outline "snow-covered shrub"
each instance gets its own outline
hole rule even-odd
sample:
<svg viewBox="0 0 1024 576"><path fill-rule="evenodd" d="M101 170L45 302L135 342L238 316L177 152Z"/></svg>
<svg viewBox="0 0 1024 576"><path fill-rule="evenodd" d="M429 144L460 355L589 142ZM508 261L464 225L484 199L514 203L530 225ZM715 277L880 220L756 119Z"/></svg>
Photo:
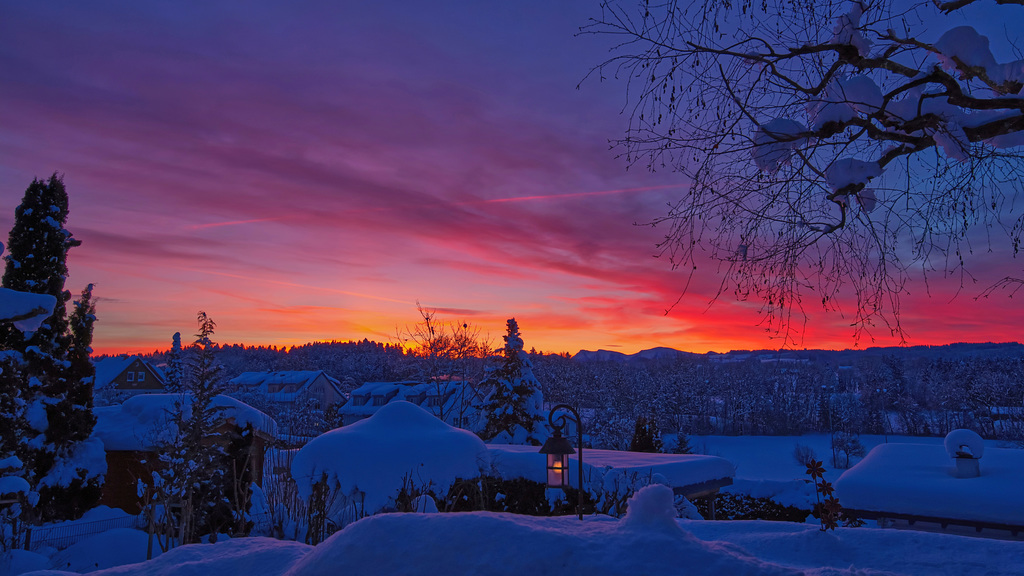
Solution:
<svg viewBox="0 0 1024 576"><path fill-rule="evenodd" d="M958 429L950 432L944 439L944 446L950 458L965 457L980 459L984 453L984 441L981 436L971 430L965 429Z"/></svg>
<svg viewBox="0 0 1024 576"><path fill-rule="evenodd" d="M452 512L477 511L503 512L539 516L569 514L575 513L576 493L557 502L548 498L546 484L523 478L514 478L504 479L496 476L486 475L476 478L460 480L453 484L443 502L443 510ZM590 501L585 499L585 509L593 510L592 504L587 508Z"/></svg>
<svg viewBox="0 0 1024 576"><path fill-rule="evenodd" d="M681 518L695 520L704 520L704 517L693 503L683 495L676 495L674 505L678 517Z"/></svg>
<svg viewBox="0 0 1024 576"><path fill-rule="evenodd" d="M762 520L796 522L801 523L805 521L812 511L794 506L783 505L768 497L756 497L746 494L727 492L720 492L714 496L715 512L715 520ZM710 500L702 499L694 503L697 511L705 518L709 517L710 511Z"/></svg>
<svg viewBox="0 0 1024 576"><path fill-rule="evenodd" d="M794 445L793 457L798 464L805 466L810 466L811 463L817 460L817 457L813 449L809 446L798 443Z"/></svg>
<svg viewBox="0 0 1024 576"><path fill-rule="evenodd" d="M834 432L831 439L833 451L833 466L842 469L846 469L850 467L852 458L863 458L866 452L857 435L841 431Z"/></svg>

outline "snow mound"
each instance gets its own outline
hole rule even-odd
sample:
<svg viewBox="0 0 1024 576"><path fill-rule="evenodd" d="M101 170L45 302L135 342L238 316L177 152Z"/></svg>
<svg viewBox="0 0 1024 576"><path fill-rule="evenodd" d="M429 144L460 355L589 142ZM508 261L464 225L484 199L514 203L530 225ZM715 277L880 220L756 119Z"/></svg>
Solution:
<svg viewBox="0 0 1024 576"><path fill-rule="evenodd" d="M454 575L485 574L492 576L534 574L584 574L591 576L634 574L679 574L685 562L685 574L693 576L726 574L735 575L799 574L798 570L767 564L739 550L716 543L704 543L675 525L669 531L661 525L665 493L655 490L640 496L634 518L644 519L641 531L626 521L618 521L605 517L588 518L581 522L575 516L544 518L482 512L447 514L387 514L364 518L330 537L297 563L286 576L319 576L329 574L417 575L431 573ZM658 518L652 530L644 521ZM382 543L397 543L397 548Z"/></svg>
<svg viewBox="0 0 1024 576"><path fill-rule="evenodd" d="M326 433L316 438L298 451L292 464L292 473L302 498L308 498L315 483L326 477L329 486L339 495L356 497L367 513L374 513L389 507L405 482L411 482L414 488L430 487L441 493L445 492L457 478L472 478L480 475L483 467L490 467L487 446L473 433L450 426L415 404L399 401L382 406L372 417Z"/></svg>
<svg viewBox="0 0 1024 576"><path fill-rule="evenodd" d="M129 528L115 528L80 541L63 551L53 559L52 568L82 573L146 561L147 547L149 538L146 532ZM160 547L154 542L154 557L160 554Z"/></svg>
<svg viewBox="0 0 1024 576"><path fill-rule="evenodd" d="M671 531L676 530L681 531L675 520L677 513L672 489L659 483L643 487L628 500L627 514L623 520L623 526L638 529L650 529Z"/></svg>
<svg viewBox="0 0 1024 576"><path fill-rule="evenodd" d="M951 459L960 456L969 456L980 460L984 453L984 440L976 433L967 429L957 429L952 431L945 437L944 442L945 448Z"/></svg>
<svg viewBox="0 0 1024 576"><path fill-rule="evenodd" d="M197 544L181 546L165 553L148 562L119 566L94 572L98 576L203 576L218 575L277 576L285 573L297 560L311 550L310 546L294 542L279 541L269 538L254 537L229 540L215 544ZM78 576L77 572L55 571L32 572L30 576ZM323 572L330 575L335 572Z"/></svg>

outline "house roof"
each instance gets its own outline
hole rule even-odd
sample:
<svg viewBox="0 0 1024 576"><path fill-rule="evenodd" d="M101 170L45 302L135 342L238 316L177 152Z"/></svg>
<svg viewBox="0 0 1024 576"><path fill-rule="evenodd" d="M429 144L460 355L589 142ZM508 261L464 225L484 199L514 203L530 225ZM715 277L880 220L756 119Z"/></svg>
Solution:
<svg viewBox="0 0 1024 576"><path fill-rule="evenodd" d="M192 398L191 394L145 394L131 397L122 404L93 409L97 419L93 433L102 440L106 450L128 450L141 451L152 450L165 443L172 441L175 435L173 427L169 425L177 411L181 410L186 417L190 414ZM255 429L269 437L277 437L277 426L273 419L257 409L228 396L218 395L212 399L212 405L221 409L224 420L232 420L239 428L251 424Z"/></svg>
<svg viewBox="0 0 1024 576"><path fill-rule="evenodd" d="M166 381L166 376L162 369L137 356L119 357L110 357L94 360L94 365L96 374L95 378L94 389L100 390L109 386L112 381L129 367L134 361L139 360L149 368L162 382Z"/></svg>
<svg viewBox="0 0 1024 576"><path fill-rule="evenodd" d="M425 383L417 381L401 381L399 382L368 382L352 391L348 401L339 409L339 413L343 414L367 416L375 413L382 407L369 402L362 405L356 405L355 397L386 397L388 403L399 401L408 401L425 408L431 410L425 403L428 398L438 396L441 391L444 395L444 404L442 413L449 413L462 399L458 393L469 388L471 393L475 396L477 392L468 384L464 384L460 381L433 383Z"/></svg>
<svg viewBox="0 0 1024 576"><path fill-rule="evenodd" d="M97 360L94 361L95 373L95 379L94 388L97 390L102 389L109 385L112 381L128 367L136 357L110 357Z"/></svg>
<svg viewBox="0 0 1024 576"><path fill-rule="evenodd" d="M339 396L344 397L340 382L322 370L312 370L310 371L282 371L244 372L227 382L228 386L239 390L258 391L263 393L271 400L277 402L294 402L314 382L322 375ZM268 392L269 385L295 386L295 392Z"/></svg>
<svg viewBox="0 0 1024 576"><path fill-rule="evenodd" d="M254 387L272 384L292 384L303 386L310 384L321 374L330 381L341 384L337 380L329 376L322 370L313 370L309 371L277 371L255 372L244 372L228 381L230 384L242 387Z"/></svg>

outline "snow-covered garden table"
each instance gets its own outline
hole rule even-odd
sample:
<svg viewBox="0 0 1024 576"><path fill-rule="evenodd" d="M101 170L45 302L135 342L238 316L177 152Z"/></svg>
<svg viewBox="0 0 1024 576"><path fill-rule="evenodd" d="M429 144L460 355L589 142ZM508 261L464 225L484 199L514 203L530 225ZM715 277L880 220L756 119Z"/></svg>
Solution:
<svg viewBox="0 0 1024 576"><path fill-rule="evenodd" d="M732 484L736 467L729 461L721 457L689 454L684 455L589 449L583 449L585 483L606 488L612 483L618 481L628 482L636 478L655 480L648 483L662 483L672 488L675 494L684 496L689 500L713 496L721 488ZM492 465L501 476L507 478L520 477L543 483L546 479L546 456L539 453L539 448L534 446L488 444L492 459ZM569 456L569 477L575 479L578 462L578 453Z"/></svg>
<svg viewBox="0 0 1024 576"><path fill-rule="evenodd" d="M835 483L836 492L844 509L857 518L906 520L911 524L918 522L932 522L945 528L949 525L971 526L977 530L988 529L1008 530L1014 537L1024 531L1024 450L987 448L980 462L981 476L973 478L957 478L953 461L941 445L903 444L884 444L876 447L860 462L841 476Z"/></svg>

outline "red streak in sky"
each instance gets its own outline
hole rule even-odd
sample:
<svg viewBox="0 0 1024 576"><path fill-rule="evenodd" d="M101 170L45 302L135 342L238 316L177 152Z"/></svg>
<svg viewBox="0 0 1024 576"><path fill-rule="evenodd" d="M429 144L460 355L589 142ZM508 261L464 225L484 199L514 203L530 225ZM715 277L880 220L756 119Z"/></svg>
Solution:
<svg viewBox="0 0 1024 576"><path fill-rule="evenodd" d="M272 218L266 218L243 220L230 221L193 225L186 227L190 230L196 230L220 227L266 222L273 221L278 221L282 219L281 217L276 217Z"/></svg>

